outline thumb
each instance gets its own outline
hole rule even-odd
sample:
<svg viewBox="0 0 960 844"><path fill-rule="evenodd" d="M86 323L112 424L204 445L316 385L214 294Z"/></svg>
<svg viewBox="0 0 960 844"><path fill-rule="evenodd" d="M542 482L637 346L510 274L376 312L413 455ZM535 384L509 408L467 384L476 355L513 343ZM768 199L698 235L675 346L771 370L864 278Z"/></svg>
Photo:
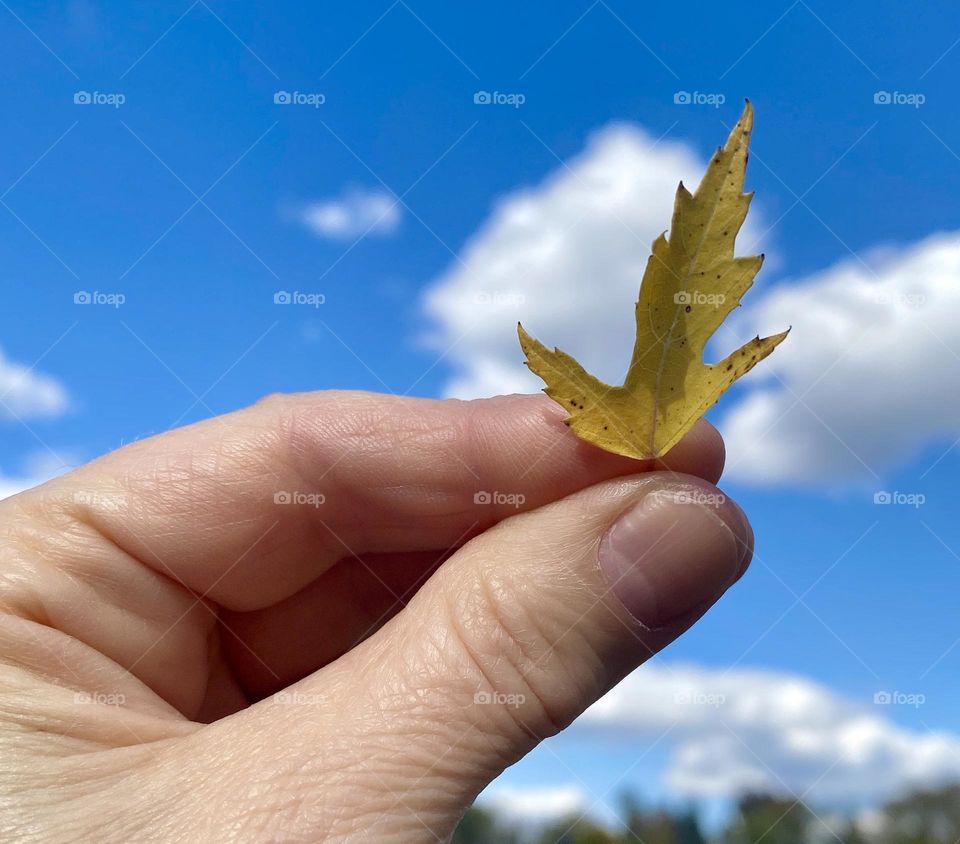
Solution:
<svg viewBox="0 0 960 844"><path fill-rule="evenodd" d="M509 518L467 544L442 565L403 611L366 643L293 688L309 696L312 690L334 705L314 724L315 735L304 736L304 724L271 724L271 746L297 744L316 759L318 744L348 769L361 770L367 787L380 791L376 813L363 824L368 832L378 830L410 840L443 838L452 831L461 813L490 781L546 737L562 729L620 679L682 633L742 575L751 555L752 533L740 510L707 481L672 473L653 473L602 483L544 507Z"/></svg>

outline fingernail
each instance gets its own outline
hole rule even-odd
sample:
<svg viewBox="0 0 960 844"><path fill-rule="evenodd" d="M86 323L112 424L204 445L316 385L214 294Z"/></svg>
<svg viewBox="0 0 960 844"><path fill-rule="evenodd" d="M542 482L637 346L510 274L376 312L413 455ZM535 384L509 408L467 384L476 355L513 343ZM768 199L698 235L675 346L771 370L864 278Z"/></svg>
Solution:
<svg viewBox="0 0 960 844"><path fill-rule="evenodd" d="M695 497L684 491L661 490L651 493L620 516L600 541L599 565L612 591L632 616L649 629L664 627L698 607L717 599L742 573L751 554L752 538L748 523L739 508L729 502L694 503Z"/></svg>

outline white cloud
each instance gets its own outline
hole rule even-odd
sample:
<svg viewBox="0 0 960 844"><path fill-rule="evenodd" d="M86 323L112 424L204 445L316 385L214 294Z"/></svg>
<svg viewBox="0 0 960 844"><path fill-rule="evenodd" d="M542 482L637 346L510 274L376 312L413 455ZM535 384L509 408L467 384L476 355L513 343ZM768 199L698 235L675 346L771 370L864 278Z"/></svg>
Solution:
<svg viewBox="0 0 960 844"><path fill-rule="evenodd" d="M30 368L9 360L0 351L0 419L15 421L35 418L60 416L68 407L69 401L65 388L53 378L34 371ZM42 483L64 470L70 461L45 452L28 455L20 472L9 474L0 471L0 500Z"/></svg>
<svg viewBox="0 0 960 844"><path fill-rule="evenodd" d="M908 247L879 249L861 258L851 258L809 277L754 291L712 341L709 357L718 358L749 338L794 327L791 337L751 375L721 424L728 446L728 473L741 480L758 484L882 484L881 478L933 443L946 448L960 436L960 318L960 233L940 234ZM559 345L605 381L621 383L634 334L632 308L651 242L669 221L675 185L682 178L693 185L705 163L685 143L655 142L636 126L611 125L593 135L586 149L535 186L504 197L452 266L426 291L423 308L437 326L428 339L455 368L445 394L465 398L504 392L535 392L543 386L524 366L515 333L517 319L547 346ZM759 251L756 208L737 242L740 255Z"/></svg>
<svg viewBox="0 0 960 844"><path fill-rule="evenodd" d="M631 738L649 741L661 738L672 747L664 778L668 788L685 797L735 797L747 790L760 790L804 794L811 804L873 804L909 788L946 782L960 777L960 737L951 733L908 730L890 719L892 706L853 702L806 678L756 669L723 671L697 667L649 664L632 675L587 711L571 729L608 733L621 743Z"/></svg>
<svg viewBox="0 0 960 844"><path fill-rule="evenodd" d="M29 418L58 416L67 409L68 399L66 391L61 384L51 377L38 373L23 365L9 360L0 351L0 418Z"/></svg>
<svg viewBox="0 0 960 844"><path fill-rule="evenodd" d="M318 236L334 239L353 239L368 234L386 235L396 230L401 220L400 204L391 195L381 190L363 190L349 187L339 197L310 203L302 208L298 215L299 220Z"/></svg>
<svg viewBox="0 0 960 844"><path fill-rule="evenodd" d="M591 802L583 789L575 785L566 785L539 787L520 787L495 784L484 792L479 799L481 803L510 821L523 823L538 824L583 813Z"/></svg>
<svg viewBox="0 0 960 844"><path fill-rule="evenodd" d="M459 260L427 291L423 306L437 327L428 340L455 366L456 374L445 390L448 395L466 398L505 392L534 392L543 386L524 366L515 331L517 320L548 346L556 345L571 353L600 378L621 383L634 340L633 307L652 242L668 225L678 181L694 186L705 169L705 160L685 143L655 140L637 126L613 123L593 135L584 151L553 171L537 185L505 196L463 250ZM744 253L757 251L758 213L755 207L738 241Z"/></svg>
<svg viewBox="0 0 960 844"><path fill-rule="evenodd" d="M0 499L9 497L39 485L75 467L79 462L76 456L70 453L59 454L45 450L31 453L24 458L20 472L9 475L0 470Z"/></svg>
<svg viewBox="0 0 960 844"><path fill-rule="evenodd" d="M0 499L7 498L34 487L48 480L48 478L22 477L8 476L0 473Z"/></svg>
<svg viewBox="0 0 960 844"><path fill-rule="evenodd" d="M722 427L727 442L729 472L745 480L762 484L838 482L866 480L904 463L931 442L952 443L960 434L960 318L960 233L939 234L905 248L877 250L860 261L852 258L809 277L777 287L733 320L730 341L792 322L794 332L768 361L766 385L750 394L727 414Z"/></svg>

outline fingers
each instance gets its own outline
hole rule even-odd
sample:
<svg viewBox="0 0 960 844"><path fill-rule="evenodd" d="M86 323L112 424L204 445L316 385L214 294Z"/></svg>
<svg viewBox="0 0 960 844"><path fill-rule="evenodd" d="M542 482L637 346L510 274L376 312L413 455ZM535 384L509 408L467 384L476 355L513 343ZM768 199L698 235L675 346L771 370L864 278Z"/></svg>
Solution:
<svg viewBox="0 0 960 844"><path fill-rule="evenodd" d="M294 786L301 807L321 809L322 795L314 791L332 758L389 796L367 822L410 840L429 840L420 824L426 818L439 839L451 831L460 812L489 781L546 737L563 728L621 678L683 632L742 575L750 556L753 536L741 512L710 484L694 478L657 473L605 482L528 513L505 520L452 555L392 622L369 640L321 672L237 716L240 732L259 736L298 773Z"/></svg>
<svg viewBox="0 0 960 844"><path fill-rule="evenodd" d="M301 679L341 656L380 628L405 605L447 555L441 551L373 555L341 560L319 578L294 595L266 609L249 612L220 611L220 619L228 634L223 637L223 648L233 675L249 700L258 700Z"/></svg>
<svg viewBox="0 0 960 844"><path fill-rule="evenodd" d="M564 411L544 396L512 396L469 402L423 400L359 393L332 392L274 397L251 408L125 447L20 499L74 514L133 557L230 609L245 610L266 607L299 591L344 556L376 552L420 551L457 545L509 514L532 508L606 478L647 469L650 465L605 453L578 440L563 424ZM724 455L718 433L703 422L657 466L717 479Z"/></svg>

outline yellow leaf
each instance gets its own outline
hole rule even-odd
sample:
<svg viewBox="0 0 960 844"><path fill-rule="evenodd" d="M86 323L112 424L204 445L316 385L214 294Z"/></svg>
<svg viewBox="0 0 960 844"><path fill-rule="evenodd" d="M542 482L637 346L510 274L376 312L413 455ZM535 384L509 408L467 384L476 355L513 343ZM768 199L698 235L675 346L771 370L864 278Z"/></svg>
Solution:
<svg viewBox="0 0 960 844"><path fill-rule="evenodd" d="M703 363L704 346L750 287L764 256L734 257L734 240L745 219L752 195L742 193L753 115L749 101L724 146L716 151L698 188L692 195L681 183L678 188L669 238L662 235L655 241L645 270L636 307L636 341L624 385L611 387L589 374L574 358L556 348L550 351L518 325L519 339L530 369L546 382L545 392L569 411L568 425L583 439L611 452L642 459L660 456L672 448L735 381L773 351L790 331L762 339L757 337L715 365Z"/></svg>

